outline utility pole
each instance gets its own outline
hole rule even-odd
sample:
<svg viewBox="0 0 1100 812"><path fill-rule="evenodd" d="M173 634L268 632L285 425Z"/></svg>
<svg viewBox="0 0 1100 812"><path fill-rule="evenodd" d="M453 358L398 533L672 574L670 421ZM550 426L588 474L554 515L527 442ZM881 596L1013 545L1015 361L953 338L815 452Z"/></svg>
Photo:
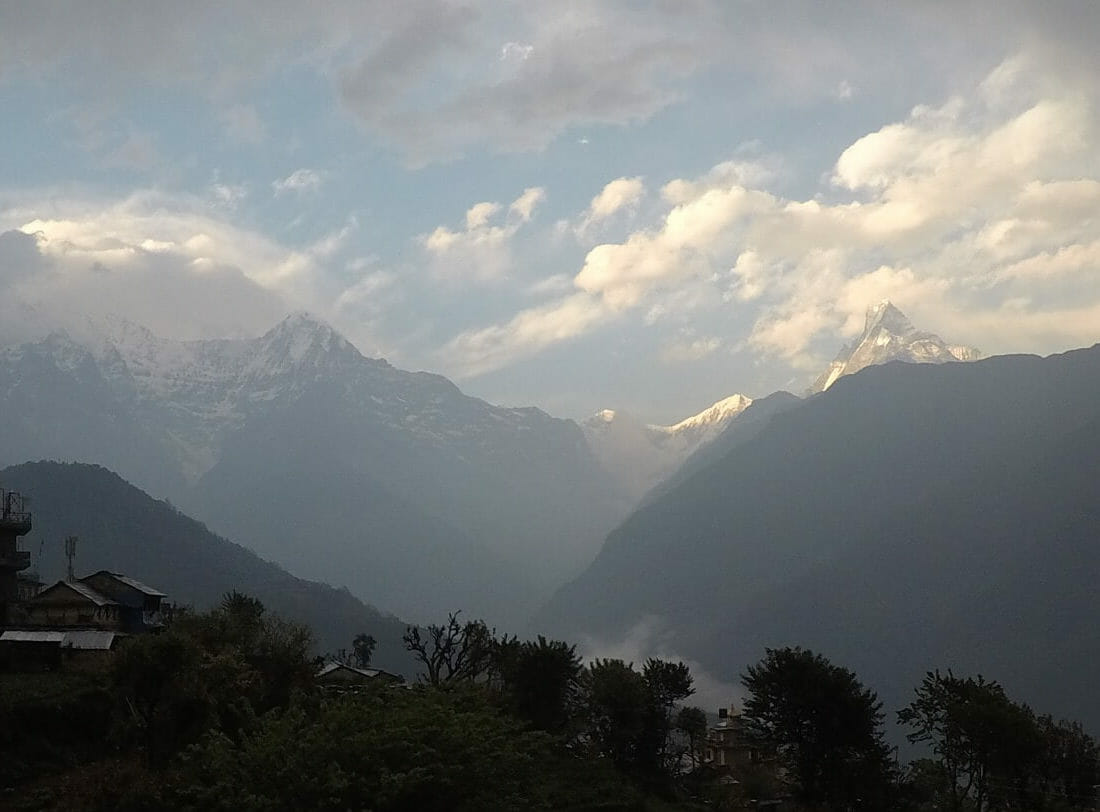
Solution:
<svg viewBox="0 0 1100 812"><path fill-rule="evenodd" d="M78 536L68 536L65 540L65 554L68 561L67 581L71 582L75 581L73 561L75 560Z"/></svg>

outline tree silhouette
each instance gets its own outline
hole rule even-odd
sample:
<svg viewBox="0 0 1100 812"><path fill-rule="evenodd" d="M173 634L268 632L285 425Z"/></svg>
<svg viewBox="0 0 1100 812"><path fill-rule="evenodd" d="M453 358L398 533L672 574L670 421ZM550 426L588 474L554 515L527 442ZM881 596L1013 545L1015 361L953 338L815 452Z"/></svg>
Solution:
<svg viewBox="0 0 1100 812"><path fill-rule="evenodd" d="M750 735L774 747L792 783L791 789L797 800L808 806L830 810L883 809L892 783L890 762L882 731L883 712L875 693L863 687L853 673L808 650L798 648L766 649L765 659L747 669L740 680L749 693L743 710Z"/></svg>

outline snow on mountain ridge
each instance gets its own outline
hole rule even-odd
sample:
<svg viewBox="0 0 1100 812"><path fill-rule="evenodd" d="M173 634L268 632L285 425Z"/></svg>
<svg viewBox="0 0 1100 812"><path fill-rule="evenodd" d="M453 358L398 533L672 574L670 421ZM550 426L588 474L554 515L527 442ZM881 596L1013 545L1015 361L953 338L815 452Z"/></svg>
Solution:
<svg viewBox="0 0 1100 812"><path fill-rule="evenodd" d="M420 443L487 447L501 431L516 432L532 425L558 421L538 409L498 407L467 396L443 376L398 370L382 359L367 358L329 324L303 311L291 314L259 337L203 340L177 340L160 337L141 325L116 317L89 322L81 327L79 340L58 332L41 341L3 352L5 357L34 350L69 371L88 363L106 379L119 400L132 405L151 429L166 435L187 480L194 482L218 462L225 439L255 415L291 404L320 384L334 391L360 419L417 438Z"/></svg>
<svg viewBox="0 0 1100 812"><path fill-rule="evenodd" d="M855 373L867 367L896 360L918 363L937 363L975 360L982 356L977 349L956 345L948 345L937 335L917 330L906 316L887 299L867 309L864 331L853 343L845 346L809 389L810 394L824 392L841 377Z"/></svg>
<svg viewBox="0 0 1100 812"><path fill-rule="evenodd" d="M637 500L672 473L695 451L717 436L727 425L750 405L753 400L741 394L734 394L675 424L666 426L642 423L624 412L605 409L582 422L581 427L590 448L604 469L617 480L632 500Z"/></svg>

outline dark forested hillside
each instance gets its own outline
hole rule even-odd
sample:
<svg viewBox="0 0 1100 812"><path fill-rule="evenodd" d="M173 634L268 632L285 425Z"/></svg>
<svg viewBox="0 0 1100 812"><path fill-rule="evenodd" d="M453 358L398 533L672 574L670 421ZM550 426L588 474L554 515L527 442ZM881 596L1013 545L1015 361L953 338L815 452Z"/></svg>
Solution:
<svg viewBox="0 0 1100 812"><path fill-rule="evenodd" d="M235 590L258 597L270 610L312 627L321 651L349 647L354 636L364 631L378 640L374 661L379 667L411 673L411 662L400 640L406 624L361 602L345 589L300 579L240 546L213 534L202 524L182 514L166 502L155 500L106 469L92 465L39 462L14 466L0 471L0 483L31 498L35 527L23 543L46 581L64 576L63 538L71 534L79 537L76 571L80 574L106 568L125 573L167 592L171 601L204 609L219 603L225 593Z"/></svg>
<svg viewBox="0 0 1100 812"><path fill-rule="evenodd" d="M609 537L598 559L584 575L561 591L540 618L542 629L614 640L642 618L657 617L669 625L676 648L729 677L739 672L765 646L804 644L850 664L884 695L889 706L931 666L995 674L1022 696L1100 729L1100 704L1088 682L1100 641L1089 620L1100 569L1100 347L1048 357L1015 356L940 366L890 364L838 381L829 391L774 417L762 431L639 510Z"/></svg>

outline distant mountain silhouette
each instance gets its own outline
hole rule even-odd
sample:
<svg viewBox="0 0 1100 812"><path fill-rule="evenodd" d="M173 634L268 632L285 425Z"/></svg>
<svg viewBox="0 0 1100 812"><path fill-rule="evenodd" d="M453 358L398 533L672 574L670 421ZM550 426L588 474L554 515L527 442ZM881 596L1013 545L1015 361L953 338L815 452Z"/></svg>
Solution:
<svg viewBox="0 0 1100 812"><path fill-rule="evenodd" d="M1049 357L1005 356L963 364L885 364L839 380L826 392L774 415L750 437L657 495L611 534L591 568L559 592L539 617L536 630L615 642L640 621L657 619L668 633L665 645L731 679L771 646L800 643L854 669L895 708L929 668L985 673L1041 709L1078 719L1100 731L1100 704L1092 678L1100 647L1095 615L1100 566L1100 358L1099 346Z"/></svg>
<svg viewBox="0 0 1100 812"><path fill-rule="evenodd" d="M94 465L35 462L0 470L0 483L31 498L35 527L23 543L44 580L51 581L64 577L65 567L62 539L71 534L79 537L75 570L80 574L105 569L122 572L166 592L170 601L203 609L216 605L228 591L236 590L258 597L269 610L312 627L321 652L350 647L355 635L364 631L378 640L374 661L380 667L412 675L414 666L400 639L407 625L397 618L365 604L345 590L298 578L238 545L212 534L204 525L180 513L168 503L153 499L108 470Z"/></svg>

